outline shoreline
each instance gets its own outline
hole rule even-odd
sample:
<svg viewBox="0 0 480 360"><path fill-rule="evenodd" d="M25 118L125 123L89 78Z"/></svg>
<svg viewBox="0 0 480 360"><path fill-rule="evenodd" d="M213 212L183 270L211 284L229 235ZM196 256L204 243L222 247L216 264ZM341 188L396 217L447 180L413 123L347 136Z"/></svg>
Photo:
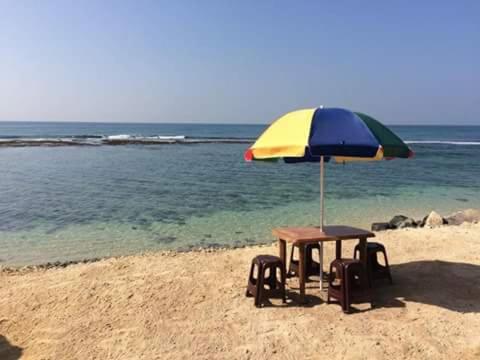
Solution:
<svg viewBox="0 0 480 360"><path fill-rule="evenodd" d="M272 240L271 244L267 241L262 243L231 244L201 245L193 247L181 247L174 249L145 250L137 253L122 255L104 256L71 260L65 260L49 261L36 264L16 265L2 265L0 262L0 273L4 272L8 273L33 271L50 269L55 268L65 268L72 265L92 263L113 258L121 258L133 256L145 256L151 254L155 254L168 255L174 253L176 254L188 252L198 253L224 251L240 248L261 247L270 246L276 243L276 240ZM407 228L412 229L433 228L448 226L461 226L465 224L475 224L480 222L480 210L471 208L458 211L443 217L433 211L421 220L416 221L410 217L402 215L396 215L388 222L376 222L371 225L372 231L376 234L400 230ZM424 224L428 221L433 218L438 221L436 225Z"/></svg>
<svg viewBox="0 0 480 360"><path fill-rule="evenodd" d="M150 250L134 254L111 256L100 257L88 259L59 261L28 265L10 266L4 266L0 265L0 273L14 274L16 273L21 274L31 272L42 271L54 269L64 269L70 266L76 265L91 264L104 261L112 260L117 260L126 258L156 256L173 257L181 254L190 253L194 254L211 253L217 253L239 249L262 248L275 246L276 241L271 242L273 243L236 245L229 247L220 247L214 246L182 249L158 250Z"/></svg>

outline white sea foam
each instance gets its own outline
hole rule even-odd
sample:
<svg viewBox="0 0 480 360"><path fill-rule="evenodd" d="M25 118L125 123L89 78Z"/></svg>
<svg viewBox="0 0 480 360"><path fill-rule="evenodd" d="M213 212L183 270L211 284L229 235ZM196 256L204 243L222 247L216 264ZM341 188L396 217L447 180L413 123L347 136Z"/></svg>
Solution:
<svg viewBox="0 0 480 360"><path fill-rule="evenodd" d="M110 140L128 140L134 138L134 136L126 134L121 134L119 135L111 135L107 136L107 139Z"/></svg>
<svg viewBox="0 0 480 360"><path fill-rule="evenodd" d="M183 135L179 135L177 136L157 136L156 138L163 140L183 140L187 137Z"/></svg>
<svg viewBox="0 0 480 360"><path fill-rule="evenodd" d="M167 136L160 136L162 135L154 136L148 136L134 135L124 134L120 134L118 135L110 135L105 138L108 140L135 140L139 141L144 140L183 140L187 137L183 135Z"/></svg>

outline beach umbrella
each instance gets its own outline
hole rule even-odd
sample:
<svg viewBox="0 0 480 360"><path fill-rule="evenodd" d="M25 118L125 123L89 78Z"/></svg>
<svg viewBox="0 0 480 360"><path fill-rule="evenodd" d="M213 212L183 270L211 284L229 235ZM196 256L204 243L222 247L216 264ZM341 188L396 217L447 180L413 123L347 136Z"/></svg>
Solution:
<svg viewBox="0 0 480 360"><path fill-rule="evenodd" d="M273 122L262 134L250 148L246 150L244 157L246 161L283 159L287 163L312 162L320 162L320 228L323 232L324 224L324 163L333 159L336 163L343 163L353 161L376 161L384 159L407 158L414 156L412 150L396 135L392 131L375 119L365 114L340 108L321 108L306 109L290 112Z"/></svg>

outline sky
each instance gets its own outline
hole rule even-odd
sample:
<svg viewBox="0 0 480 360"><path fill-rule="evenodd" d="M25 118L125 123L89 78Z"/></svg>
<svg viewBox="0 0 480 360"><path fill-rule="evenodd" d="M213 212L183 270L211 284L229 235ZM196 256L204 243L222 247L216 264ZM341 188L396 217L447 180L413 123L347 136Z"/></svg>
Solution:
<svg viewBox="0 0 480 360"><path fill-rule="evenodd" d="M124 1L118 0L48 1L0 0L0 121L182 122L217 123L268 123L288 111L319 106L347 108L367 113L387 124L480 124L480 2L476 1L277 1L208 1Z"/></svg>

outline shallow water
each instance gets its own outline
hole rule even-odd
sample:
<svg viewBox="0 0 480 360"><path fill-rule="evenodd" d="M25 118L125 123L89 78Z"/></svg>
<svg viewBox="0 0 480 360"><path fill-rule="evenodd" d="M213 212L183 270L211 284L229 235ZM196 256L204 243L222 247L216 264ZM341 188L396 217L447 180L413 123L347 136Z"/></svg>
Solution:
<svg viewBox="0 0 480 360"><path fill-rule="evenodd" d="M202 144L43 147L0 148L0 264L17 265L135 253L147 250L188 248L202 246L234 246L271 241L270 228L280 225L298 225L319 224L319 164L244 163L243 154L247 144ZM345 223L367 227L371 222L387 220L395 214L402 213L420 218L434 208L444 214L458 209L480 206L480 127L392 127L398 134L408 141L416 154L415 159L344 165L326 164L326 223ZM113 124L29 124L0 123L0 138L14 137L101 136L125 134L140 136L236 137L256 138L265 126L231 125Z"/></svg>

